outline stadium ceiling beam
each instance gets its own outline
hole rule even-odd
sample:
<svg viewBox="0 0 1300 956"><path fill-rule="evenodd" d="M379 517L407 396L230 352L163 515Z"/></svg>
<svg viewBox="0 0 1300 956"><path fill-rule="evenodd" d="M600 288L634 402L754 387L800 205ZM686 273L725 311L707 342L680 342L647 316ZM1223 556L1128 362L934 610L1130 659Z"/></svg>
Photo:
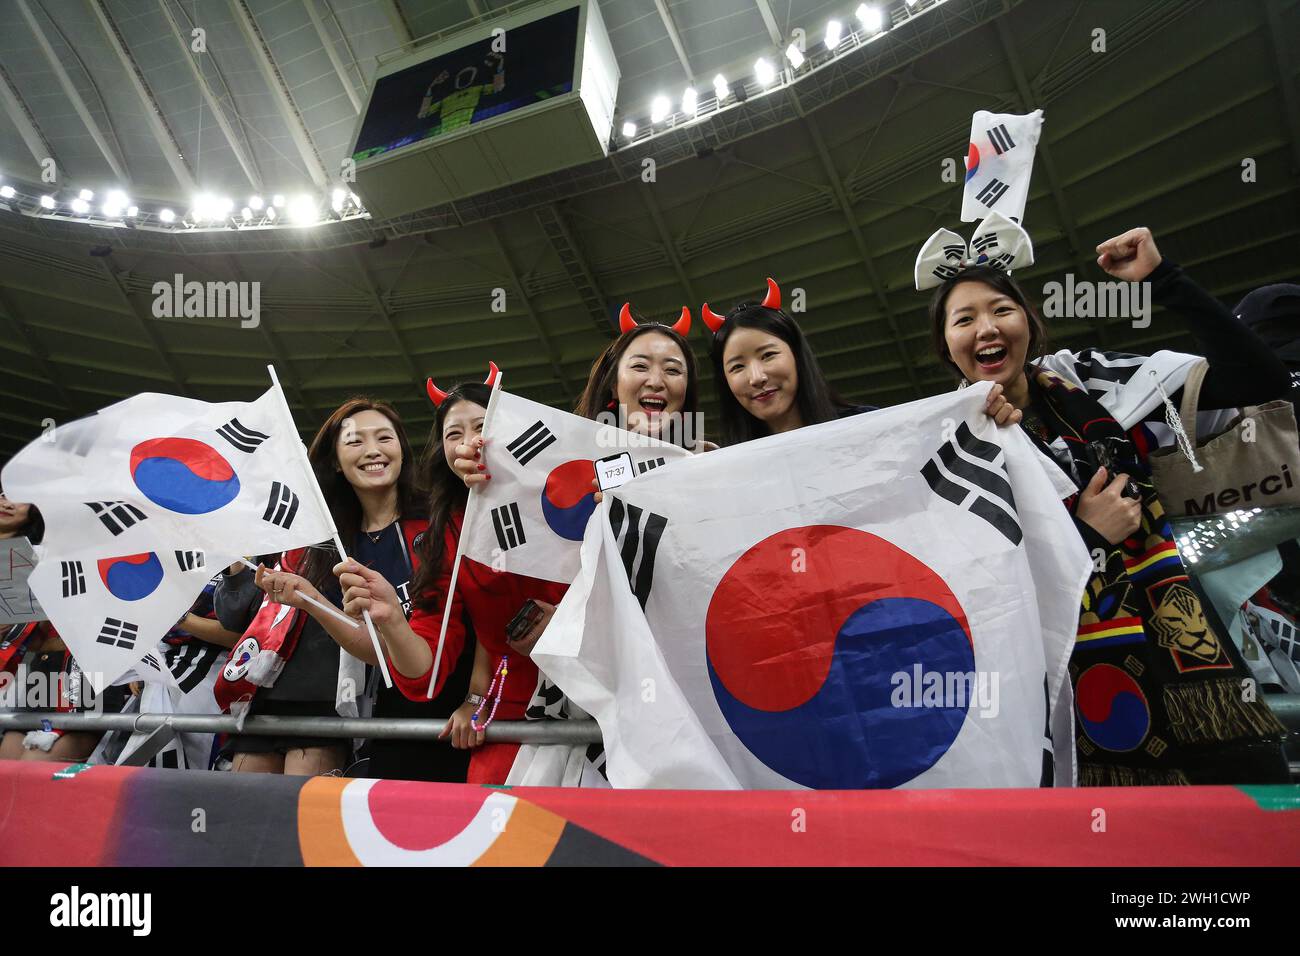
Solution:
<svg viewBox="0 0 1300 956"><path fill-rule="evenodd" d="M137 320L146 338L165 366L182 395L192 398L197 397L170 353L157 329L150 324L150 319L139 312L124 285L109 256L96 257L117 294L129 311Z"/></svg>
<svg viewBox="0 0 1300 956"><path fill-rule="evenodd" d="M317 0L302 0L305 6L314 28L344 90L358 115L362 112L363 104L356 91L332 40L326 32L323 20L317 7Z"/></svg>
<svg viewBox="0 0 1300 956"><path fill-rule="evenodd" d="M334 24L344 48L347 53L360 86L363 98L369 94L369 88L365 75L361 69L347 34L344 30L329 0L318 0L322 5Z"/></svg>
<svg viewBox="0 0 1300 956"><path fill-rule="evenodd" d="M405 47L413 47L414 35L404 11L401 6L400 0L381 0L384 9L388 16L399 45Z"/></svg>
<svg viewBox="0 0 1300 956"><path fill-rule="evenodd" d="M495 220L488 220L487 225L515 293L523 303L526 311L534 327L552 370L567 402L572 405L575 397L572 391L553 343L543 326L539 316L525 292L522 282L511 261Z"/></svg>
<svg viewBox="0 0 1300 956"><path fill-rule="evenodd" d="M472 16L477 20L481 20L483 16L483 12L477 0L466 0L467 6Z"/></svg>
<svg viewBox="0 0 1300 956"><path fill-rule="evenodd" d="M324 422L326 417L320 408L307 397L300 378L290 361L289 355L267 321L258 322L258 328L274 358L277 373L292 391L299 403L312 417L313 422ZM234 256L228 255L224 257L231 274L240 283L247 281Z"/></svg>
<svg viewBox="0 0 1300 956"><path fill-rule="evenodd" d="M593 321L595 327L603 336L611 333L608 310L608 302L577 238L557 205L552 202L534 209L535 217L555 252L565 272L581 299Z"/></svg>
<svg viewBox="0 0 1300 956"><path fill-rule="evenodd" d="M774 15L768 0L754 0L764 22L772 42L779 50L782 44L782 37Z"/></svg>
<svg viewBox="0 0 1300 956"><path fill-rule="evenodd" d="M253 189L260 193L264 187L263 178L253 156L245 150L236 136L221 104L212 91L170 8L168 0L158 0L159 7L167 21L174 37L180 47L182 60L188 65L204 99Z"/></svg>
<svg viewBox="0 0 1300 956"><path fill-rule="evenodd" d="M691 281L685 272L683 264L661 213L649 190L644 188L636 190L642 194L644 203L662 242L665 253L687 298L687 302L693 314L699 309L702 300L697 297Z"/></svg>
<svg viewBox="0 0 1300 956"><path fill-rule="evenodd" d="M53 150L37 126L34 116L4 68L0 64L0 99L3 103L6 113L14 124L38 167L48 158L55 158Z"/></svg>
<svg viewBox="0 0 1300 956"><path fill-rule="evenodd" d="M1092 257L1085 255L1074 217L1066 202L1050 146L1044 137L1040 137L1036 154L1040 157L1061 225L1066 235L1075 265L1079 273L1078 278L1082 279L1089 274L1089 266L1096 265ZM994 20L994 27L1012 73L1023 110L1026 114L1034 109L1035 97L1029 86L1023 66L1013 42L1004 16ZM1094 330L1102 347L1106 346L1107 338L1104 319L1099 317L1093 320Z"/></svg>
<svg viewBox="0 0 1300 956"><path fill-rule="evenodd" d="M860 226L855 217L840 175L836 169L821 133L814 120L805 112L795 93L795 108L809 134L841 212L847 224L871 288L882 309L896 346L902 364L914 393L919 398L926 397L917 377L913 361L902 336L899 322L884 290L883 283Z"/></svg>
<svg viewBox="0 0 1300 956"><path fill-rule="evenodd" d="M308 174L322 193L329 189L330 178L301 115L293 101L283 77L275 63L268 45L247 5L246 0L229 0L229 4L275 101L281 116L306 168Z"/></svg>
<svg viewBox="0 0 1300 956"><path fill-rule="evenodd" d="M664 0L654 0L657 10L686 74L689 83L694 84L695 80L695 75L686 52L679 32Z"/></svg>
<svg viewBox="0 0 1300 956"><path fill-rule="evenodd" d="M1267 26L1266 30L1278 73L1278 85L1283 101L1285 123L1290 134L1292 167L1292 176L1300 175L1300 104L1297 100L1294 78L1295 66L1292 57L1293 45L1282 42L1283 28L1277 0L1262 0Z"/></svg>
<svg viewBox="0 0 1300 956"><path fill-rule="evenodd" d="M152 91L148 86L140 69L126 46L125 41L105 5L105 0L90 0L90 6L143 106L145 116L155 140L164 158L172 170L182 190L190 195L198 189L197 184L189 167L185 160L180 146L166 122L163 112Z"/></svg>
<svg viewBox="0 0 1300 956"><path fill-rule="evenodd" d="M48 352L27 326L21 315L4 289L0 287L0 317L10 328L18 341L22 343L32 357L35 365L53 386L67 412L71 415L74 410L74 402L57 369L50 360Z"/></svg>
<svg viewBox="0 0 1300 956"><path fill-rule="evenodd" d="M131 178L125 164L112 148L92 115L34 15L27 0L15 0L16 5L34 36L48 64L58 80L60 86L107 163L121 182L125 185L131 184Z"/></svg>
<svg viewBox="0 0 1300 956"><path fill-rule="evenodd" d="M417 388L423 385L426 377L420 371L412 356L412 351L403 338L389 309L367 269L359 247L354 246L351 250L354 261L362 278L364 290L372 300L374 307L397 346L413 382Z"/></svg>

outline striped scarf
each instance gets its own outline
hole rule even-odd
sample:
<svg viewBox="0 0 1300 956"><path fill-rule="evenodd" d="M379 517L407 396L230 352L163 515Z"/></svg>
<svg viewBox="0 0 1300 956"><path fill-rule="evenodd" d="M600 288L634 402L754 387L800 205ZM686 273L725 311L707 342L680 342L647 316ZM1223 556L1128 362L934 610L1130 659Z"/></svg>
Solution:
<svg viewBox="0 0 1300 956"><path fill-rule="evenodd" d="M1287 782L1287 769L1280 742L1284 729L1266 705L1255 698L1253 681L1235 645L1207 614L1184 566L1145 464L1150 445L1139 422L1126 432L1092 395L1050 371L1039 371L1031 380L1032 404L1027 419L1037 419L1046 433L1037 438L1060 437L1066 444L1081 488L1096 470L1096 443L1107 446L1117 467L1134 478L1141 495L1141 525L1131 537L1094 555L1096 570L1085 589L1075 647L1069 667L1075 698L1080 785L1129 785Z"/></svg>

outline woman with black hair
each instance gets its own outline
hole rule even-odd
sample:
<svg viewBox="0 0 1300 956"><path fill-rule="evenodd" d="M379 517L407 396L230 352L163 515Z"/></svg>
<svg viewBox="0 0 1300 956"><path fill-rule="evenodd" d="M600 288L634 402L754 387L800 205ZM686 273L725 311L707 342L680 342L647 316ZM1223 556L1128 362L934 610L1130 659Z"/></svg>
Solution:
<svg viewBox="0 0 1300 956"><path fill-rule="evenodd" d="M489 719L521 720L537 681L537 669L527 655L568 585L505 573L463 558L454 594L434 694L449 703L443 735L453 746L437 745L468 765L467 782L501 785L509 772L519 745L506 743L484 744L482 731L471 726L471 717L480 711L480 726ZM437 412L420 473L429 490L429 524L419 546L420 568L411 588L415 610L408 621L398 610L398 595L386 580L352 560L337 566L346 612L355 616L368 609L393 664L392 673L397 688L413 703L426 700L469 489L452 466L457 448L481 434L496 366L487 383L463 383L445 392L429 381L427 388ZM522 605L531 600L543 609L543 617L514 644L506 638L506 626ZM506 661L498 702L485 703L493 683L492 662ZM474 661L467 680L456 678L461 659Z"/></svg>
<svg viewBox="0 0 1300 956"><path fill-rule="evenodd" d="M781 309L781 293L774 279L767 278L768 290L762 302L743 301L724 316L713 313L706 302L701 309L704 321L712 333L710 348L720 406L722 444L728 445L872 410L875 406L857 406L842 399L827 382L808 341L793 319Z"/></svg>
<svg viewBox="0 0 1300 956"><path fill-rule="evenodd" d="M1079 730L1079 783L1084 785L1264 782L1285 778L1285 763L1273 735L1282 729L1266 706L1242 694L1240 681L1248 675L1230 639L1215 632L1191 586L1149 474L1147 459L1164 413L1161 389L1177 404L1183 382L1199 357L1164 351L1146 357L1091 350L1046 354L1046 327L1008 268L1033 263L1030 239L1017 224L993 215L978 226L969 251L960 236L942 229L928 240L917 260L917 289L935 288L929 308L935 354L966 383L995 382L1033 441L1059 463L1081 491L1067 503L1098 567L1084 592L1078 635L1070 666ZM1154 302L1168 307L1202 346L1210 367L1200 394L1203 406L1216 409L1263 402L1287 392L1287 371L1258 338L1158 252L1149 229L1131 230L1097 246L1099 266L1118 280L1151 283Z"/></svg>
<svg viewBox="0 0 1300 956"><path fill-rule="evenodd" d="M402 612L410 612L409 584L418 567L415 541L427 526L426 505L413 465L413 454L398 412L386 403L358 396L340 405L324 423L310 445L308 456L341 538L353 559L383 577L400 597L398 605ZM253 583L267 595L265 606L280 605L293 608L299 619L289 625L302 631L274 684L256 693L250 709L253 714L334 717L349 699L359 703L365 696L363 664L378 665L365 626L349 627L302 596L335 606L342 600L333 569L339 558L332 546L316 546L284 554L278 570L259 568ZM235 735L227 745L237 771L314 774L343 770L350 752L350 741L297 734L278 736ZM446 770L437 763L445 749L429 744L376 740L369 742L370 776L422 779ZM376 692L374 716L412 716L399 689L379 686ZM248 585L237 577L224 579L218 587L229 590ZM434 702L421 716L435 717L443 702Z"/></svg>

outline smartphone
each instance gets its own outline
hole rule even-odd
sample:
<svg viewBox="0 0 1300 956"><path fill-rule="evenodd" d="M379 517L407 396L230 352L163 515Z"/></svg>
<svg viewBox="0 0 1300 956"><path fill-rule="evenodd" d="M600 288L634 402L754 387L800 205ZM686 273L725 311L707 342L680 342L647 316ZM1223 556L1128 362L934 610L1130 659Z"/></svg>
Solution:
<svg viewBox="0 0 1300 956"><path fill-rule="evenodd" d="M1141 499L1141 490L1131 476L1133 466L1124 464L1120 458L1135 459L1131 442L1126 439L1107 439L1100 441L1092 441L1086 446L1088 455L1097 466L1106 468L1109 482L1117 473L1130 473L1129 477L1122 492L1122 496L1134 499Z"/></svg>
<svg viewBox="0 0 1300 956"><path fill-rule="evenodd" d="M525 637L541 617L543 613L542 609L534 600L529 599L522 606L507 625L505 631L507 642L515 642Z"/></svg>
<svg viewBox="0 0 1300 956"><path fill-rule="evenodd" d="M620 487L632 478L636 473L630 453L625 452L600 459L595 462L596 475L599 489L605 491Z"/></svg>

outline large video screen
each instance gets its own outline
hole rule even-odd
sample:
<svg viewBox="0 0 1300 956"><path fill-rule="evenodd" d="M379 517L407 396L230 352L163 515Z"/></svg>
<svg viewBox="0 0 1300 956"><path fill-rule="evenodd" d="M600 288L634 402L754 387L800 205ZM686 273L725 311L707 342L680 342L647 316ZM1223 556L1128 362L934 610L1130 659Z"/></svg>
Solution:
<svg viewBox="0 0 1300 956"><path fill-rule="evenodd" d="M518 110L572 91L578 35L579 8L575 7L505 31L503 42L490 36L377 80L352 156L358 161L465 128L492 117Z"/></svg>

